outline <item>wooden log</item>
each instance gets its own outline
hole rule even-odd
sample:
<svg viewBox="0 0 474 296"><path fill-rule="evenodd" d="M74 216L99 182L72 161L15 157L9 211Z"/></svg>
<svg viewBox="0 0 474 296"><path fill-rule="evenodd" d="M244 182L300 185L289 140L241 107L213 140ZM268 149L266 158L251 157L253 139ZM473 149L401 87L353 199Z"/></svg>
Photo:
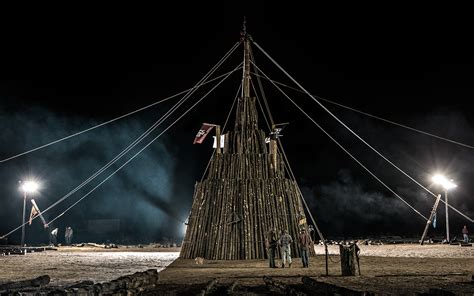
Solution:
<svg viewBox="0 0 474 296"><path fill-rule="evenodd" d="M355 265L357 261L356 260L355 245L346 246L342 245L339 245L340 251L340 256L341 268L342 276L355 276Z"/></svg>
<svg viewBox="0 0 474 296"><path fill-rule="evenodd" d="M310 290L316 295L342 295L355 296L362 295L366 296L375 295L374 293L366 291L358 291L334 285L329 283L321 282L306 276L303 276L302 279L303 284L307 286L309 291Z"/></svg>
<svg viewBox="0 0 474 296"><path fill-rule="evenodd" d="M39 287L47 285L50 281L50 277L47 275L43 275L36 278L32 279L13 282L9 282L2 284L0 284L0 291L4 291L15 290L32 287Z"/></svg>
<svg viewBox="0 0 474 296"><path fill-rule="evenodd" d="M287 295L303 296L307 295L309 295L305 293L297 290L287 285L280 281L279 281L267 276L264 276L263 279L266 285L270 287L277 292Z"/></svg>
<svg viewBox="0 0 474 296"><path fill-rule="evenodd" d="M94 285L94 282L90 280L86 280L84 281L78 282L67 286L67 289L77 288L81 288Z"/></svg>
<svg viewBox="0 0 474 296"><path fill-rule="evenodd" d="M228 287L226 291L227 295L232 295L234 294L236 289L239 284L237 280L235 281Z"/></svg>
<svg viewBox="0 0 474 296"><path fill-rule="evenodd" d="M439 296L452 296L456 295L456 294L450 291L438 288L430 288L428 292L428 295Z"/></svg>

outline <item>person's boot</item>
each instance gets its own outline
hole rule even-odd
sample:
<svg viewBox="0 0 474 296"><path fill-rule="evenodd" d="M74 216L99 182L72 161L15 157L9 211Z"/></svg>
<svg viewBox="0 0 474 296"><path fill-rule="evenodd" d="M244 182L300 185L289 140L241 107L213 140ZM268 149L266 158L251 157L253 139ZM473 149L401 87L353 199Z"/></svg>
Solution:
<svg viewBox="0 0 474 296"><path fill-rule="evenodd" d="M285 266L284 262L283 264L282 262L282 268L286 267Z"/></svg>
<svg viewBox="0 0 474 296"><path fill-rule="evenodd" d="M291 268L291 263L292 265L291 261L289 264L289 268Z"/></svg>

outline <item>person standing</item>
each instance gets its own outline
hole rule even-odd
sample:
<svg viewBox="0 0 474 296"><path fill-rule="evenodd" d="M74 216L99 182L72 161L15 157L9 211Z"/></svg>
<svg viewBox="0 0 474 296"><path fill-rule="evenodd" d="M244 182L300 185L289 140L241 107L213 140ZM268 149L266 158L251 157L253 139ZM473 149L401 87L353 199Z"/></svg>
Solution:
<svg viewBox="0 0 474 296"><path fill-rule="evenodd" d="M462 230L463 238L465 243L468 243L469 241L468 230L466 225L465 224Z"/></svg>
<svg viewBox="0 0 474 296"><path fill-rule="evenodd" d="M65 241L66 245L70 245L72 241L73 231L71 227L69 225L67 228L66 226L65 235Z"/></svg>
<svg viewBox="0 0 474 296"><path fill-rule="evenodd" d="M50 245L57 246L57 240L58 228L54 228L50 233Z"/></svg>
<svg viewBox="0 0 474 296"><path fill-rule="evenodd" d="M307 229L302 228L299 235L298 240L299 245L301 253L302 262L304 268L308 268L309 266L309 252L311 245L312 241L311 238L306 230Z"/></svg>
<svg viewBox="0 0 474 296"><path fill-rule="evenodd" d="M269 262L269 267L272 268L277 268L275 264L275 258L277 246L277 242L275 230L273 229L269 231L268 236L266 240L266 246Z"/></svg>
<svg viewBox="0 0 474 296"><path fill-rule="evenodd" d="M286 263L287 261L290 268L291 268L292 261L291 256L291 248L290 246L293 241L291 236L289 235L288 230L285 230L283 235L280 237L279 242L281 248L282 264L282 268L284 268Z"/></svg>

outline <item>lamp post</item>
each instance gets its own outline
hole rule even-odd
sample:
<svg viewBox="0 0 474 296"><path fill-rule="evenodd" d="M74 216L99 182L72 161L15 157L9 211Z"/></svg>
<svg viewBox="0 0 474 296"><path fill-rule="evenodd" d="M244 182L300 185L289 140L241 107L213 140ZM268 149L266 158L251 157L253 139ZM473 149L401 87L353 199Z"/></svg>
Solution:
<svg viewBox="0 0 474 296"><path fill-rule="evenodd" d="M38 188L39 187L37 182L33 181L26 181L20 186L20 190L23 191L23 208L22 229L21 242L21 246L22 248L25 244L25 224L26 204L27 194L30 193L34 193Z"/></svg>
<svg viewBox="0 0 474 296"><path fill-rule="evenodd" d="M450 241L449 226L449 222L448 201L448 190L449 190L454 188L458 186L451 181L453 180L449 180L445 177L441 175L434 175L432 179L434 183L441 185L444 189L445 195L445 205L446 225L446 239L448 244Z"/></svg>

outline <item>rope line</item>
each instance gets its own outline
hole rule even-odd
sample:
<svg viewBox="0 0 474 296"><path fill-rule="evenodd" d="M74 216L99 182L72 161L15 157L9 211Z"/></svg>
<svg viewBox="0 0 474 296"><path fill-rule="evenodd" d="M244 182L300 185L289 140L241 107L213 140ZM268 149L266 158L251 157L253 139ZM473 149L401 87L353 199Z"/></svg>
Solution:
<svg viewBox="0 0 474 296"><path fill-rule="evenodd" d="M258 106L259 106L268 129L271 133L272 129L271 127L273 123L271 125L270 122L268 120L259 97L256 90L253 82L251 80L252 89L254 90L256 97L257 103L258 101Z"/></svg>
<svg viewBox="0 0 474 296"><path fill-rule="evenodd" d="M323 98L319 96L312 94L312 95L320 100L324 101L337 106L347 109L378 120L382 121L416 132L448 142L465 147L466 148L474 149L474 146L469 145L458 141L453 140L431 133L418 129L399 123L362 111L336 102L328 99ZM305 93L304 91L277 81L269 79L260 75L256 73L251 73L257 77L260 77L277 84L293 90L297 91L301 93Z"/></svg>
<svg viewBox="0 0 474 296"><path fill-rule="evenodd" d="M300 199L302 200L304 205L317 232L319 237L323 244L325 248L326 268L326 273L328 276L328 261L329 256L328 247L325 239L308 206L304 197L302 193L299 185L293 172L283 146L279 137L277 137L277 142L284 157L284 165L285 169L289 175L292 180L295 184L299 194ZM259 84L260 89L265 104L266 110L269 115L272 126L273 126L274 122L268 102L264 95L263 86L258 76L257 75L257 80ZM262 107L259 99L258 94L254 86L254 91L256 95L258 102L264 116L265 120L270 131L272 130L270 127ZM257 72L260 70L255 66L255 61L251 50L252 64L256 67Z"/></svg>
<svg viewBox="0 0 474 296"><path fill-rule="evenodd" d="M116 121L123 118L127 117L136 113L144 110L156 105L167 101L176 97L180 95L219 79L223 77L230 72L223 74L209 80L199 86L195 86L191 88L170 96L166 98L135 110L102 123L99 124L86 129L56 140L51 142L23 152L9 157L4 159L0 160L0 164L19 157L33 152L63 141L82 134L100 127Z"/></svg>
<svg viewBox="0 0 474 296"><path fill-rule="evenodd" d="M432 192L408 174L401 169L363 139L336 116L320 102L305 89L272 58L255 42L254 43L255 45L287 76L299 87L311 98L317 103L328 113L356 137L367 146L386 161L403 174L419 186L429 193L434 197L437 198L437 195ZM448 204L448 206L462 216L470 221L470 222L474 222L474 220L469 217L458 210L452 206Z"/></svg>
<svg viewBox="0 0 474 296"><path fill-rule="evenodd" d="M222 129L222 134L224 134L224 131L229 119L233 108L238 97L238 95L242 87L242 83L241 83L238 89L232 105L227 116L227 118L224 125ZM215 153L215 150L213 150L213 152L210 157L204 172L201 178L201 181L199 182L203 182L204 177L206 174L208 170L211 160Z"/></svg>
<svg viewBox="0 0 474 296"><path fill-rule="evenodd" d="M87 184L93 179L100 174L117 161L124 155L133 148L147 136L163 122L167 118L185 101L197 90L197 87L194 87L169 110L144 133L133 142L124 150L116 156L108 163L91 176L89 178L67 194L54 203L42 212L43 213L47 212L76 192ZM223 56L219 62L215 65L211 69L196 85L200 85L215 72L220 65L230 56L237 47L240 42L238 42ZM232 71L227 73L227 74L211 91L224 80L241 67L239 66ZM11 234L19 229L28 222L25 222L19 226L3 236L2 238L7 236ZM38 218L37 216L32 219ZM207 96L210 92L205 95Z"/></svg>
<svg viewBox="0 0 474 296"><path fill-rule="evenodd" d="M422 217L427 221L428 219L400 196L380 179L369 169L364 165L353 155L346 149L320 125L309 115L298 105L277 85L273 84L285 97L289 100L309 119L324 133L335 143L355 161L386 188L409 207L416 213ZM264 72L259 69L262 74L266 76ZM258 68L255 64L253 65Z"/></svg>
<svg viewBox="0 0 474 296"><path fill-rule="evenodd" d="M265 106L269 116L271 125L272 125L275 123L272 115L270 111L269 105L267 100L260 77L256 75L257 79L257 83L259 87L260 91L261 95L262 93L262 98L264 102ZM250 53L250 57L254 64L256 62L253 53L251 46L249 49ZM256 90L255 93L257 94ZM258 70L257 71L258 73ZM271 128L270 129L271 131Z"/></svg>
<svg viewBox="0 0 474 296"><path fill-rule="evenodd" d="M137 152L128 160L118 168L102 181L82 197L70 206L64 211L59 215L50 221L49 223L53 222L59 218L71 209L81 201L89 195L96 189L108 180L136 157L156 140L160 137L179 121L183 117L188 113L205 98L234 72L240 68L240 65L220 81L210 90L187 110L159 134L150 141L142 148Z"/></svg>

